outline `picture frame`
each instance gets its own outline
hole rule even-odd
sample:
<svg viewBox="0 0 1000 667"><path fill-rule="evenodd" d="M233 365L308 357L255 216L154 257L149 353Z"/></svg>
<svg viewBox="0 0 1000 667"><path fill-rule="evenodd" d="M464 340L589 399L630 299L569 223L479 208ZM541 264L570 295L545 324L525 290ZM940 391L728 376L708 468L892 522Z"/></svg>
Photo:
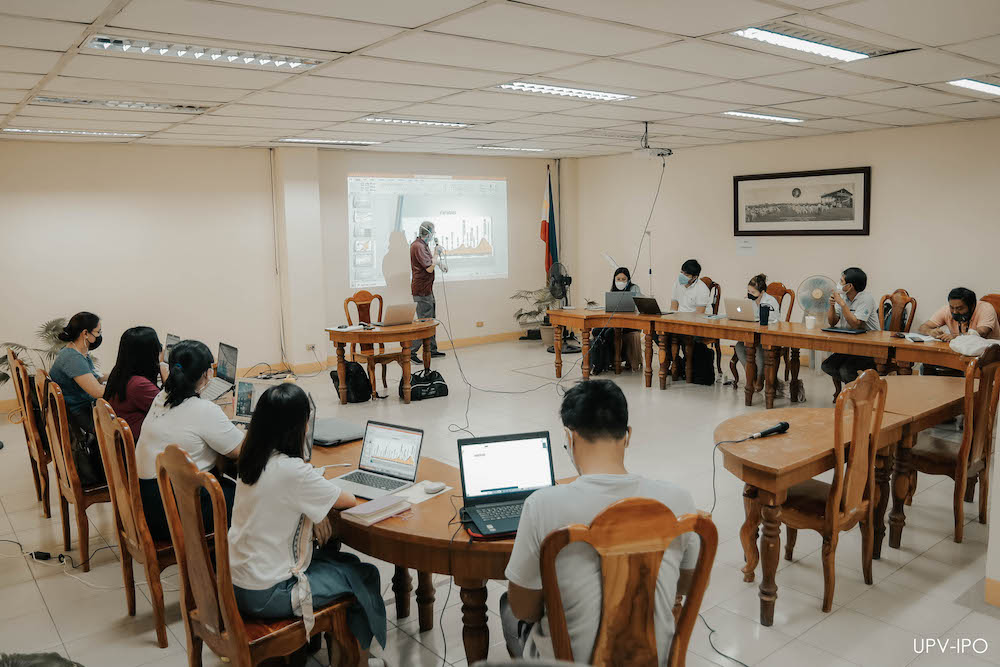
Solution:
<svg viewBox="0 0 1000 667"><path fill-rule="evenodd" d="M734 215L734 236L828 236L870 235L871 166L848 168L733 176Z"/></svg>

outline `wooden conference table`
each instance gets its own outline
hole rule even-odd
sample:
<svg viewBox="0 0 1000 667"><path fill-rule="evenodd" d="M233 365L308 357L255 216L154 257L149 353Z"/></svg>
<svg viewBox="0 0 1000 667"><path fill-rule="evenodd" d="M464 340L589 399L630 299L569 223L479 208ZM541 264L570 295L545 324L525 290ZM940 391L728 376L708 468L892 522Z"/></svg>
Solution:
<svg viewBox="0 0 1000 667"><path fill-rule="evenodd" d="M346 364L345 349L348 344L367 345L388 344L399 343L402 348L402 364L403 402L409 404L411 394L411 363L410 352L412 341L423 340L423 367L429 371L431 367L430 338L434 336L437 325L434 320L419 320L409 324L363 329L347 330L335 327L326 329L330 339L336 347L340 402L346 405L347 399Z"/></svg>

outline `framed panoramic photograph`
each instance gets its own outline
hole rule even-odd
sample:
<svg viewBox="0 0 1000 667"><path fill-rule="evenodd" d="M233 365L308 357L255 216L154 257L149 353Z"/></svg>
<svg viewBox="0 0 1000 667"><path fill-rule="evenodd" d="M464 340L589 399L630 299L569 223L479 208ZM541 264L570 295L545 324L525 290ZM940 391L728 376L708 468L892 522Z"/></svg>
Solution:
<svg viewBox="0 0 1000 667"><path fill-rule="evenodd" d="M815 235L869 235L871 166L840 169L734 176L734 236Z"/></svg>

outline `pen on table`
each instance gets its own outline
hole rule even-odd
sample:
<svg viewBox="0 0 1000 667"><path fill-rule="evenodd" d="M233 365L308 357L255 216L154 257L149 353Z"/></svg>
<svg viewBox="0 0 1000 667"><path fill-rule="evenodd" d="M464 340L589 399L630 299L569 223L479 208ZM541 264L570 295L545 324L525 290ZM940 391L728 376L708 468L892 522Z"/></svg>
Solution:
<svg viewBox="0 0 1000 667"><path fill-rule="evenodd" d="M336 464L331 464L320 466L319 467L319 468L324 469L332 467L349 467L354 464L346 463L340 463Z"/></svg>

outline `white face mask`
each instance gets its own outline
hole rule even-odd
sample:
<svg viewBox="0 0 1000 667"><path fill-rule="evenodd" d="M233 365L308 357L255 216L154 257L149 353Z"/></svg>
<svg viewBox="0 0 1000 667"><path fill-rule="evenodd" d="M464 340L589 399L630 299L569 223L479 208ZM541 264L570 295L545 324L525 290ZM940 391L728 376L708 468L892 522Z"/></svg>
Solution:
<svg viewBox="0 0 1000 667"><path fill-rule="evenodd" d="M617 280L619 281L615 281L615 283L616 287L620 290L625 290L628 284L628 282L627 281L623 281Z"/></svg>

